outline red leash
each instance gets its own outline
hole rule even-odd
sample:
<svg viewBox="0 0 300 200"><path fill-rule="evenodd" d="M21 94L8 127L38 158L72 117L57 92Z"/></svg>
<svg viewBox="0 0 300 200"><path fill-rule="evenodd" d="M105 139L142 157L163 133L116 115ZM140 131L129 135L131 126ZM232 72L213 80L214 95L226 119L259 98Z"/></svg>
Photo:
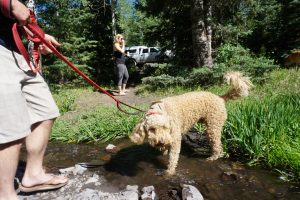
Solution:
<svg viewBox="0 0 300 200"><path fill-rule="evenodd" d="M37 66L38 61L37 52L32 56L34 56L34 60L35 66L31 66L28 52L26 50L20 38L20 36L17 29L21 29L25 34L29 40L33 41L36 46L40 45L42 43L52 50L54 54L67 64L70 68L82 77L89 83L99 90L113 99L117 104L118 109L123 112L127 114L133 114L131 115L137 114L140 112L146 112L142 110L134 107L123 102L119 100L113 96L104 89L102 88L76 67L68 60L50 43L46 40L44 38L45 33L43 31L38 25L38 24L34 22L26 25L26 28L33 33L33 36L29 35L29 34L24 27L18 27L16 22L13 27L13 33L16 44L20 52L24 57L30 67L34 72L38 72L38 64ZM138 111L138 112L133 113L125 111L121 108L121 104Z"/></svg>

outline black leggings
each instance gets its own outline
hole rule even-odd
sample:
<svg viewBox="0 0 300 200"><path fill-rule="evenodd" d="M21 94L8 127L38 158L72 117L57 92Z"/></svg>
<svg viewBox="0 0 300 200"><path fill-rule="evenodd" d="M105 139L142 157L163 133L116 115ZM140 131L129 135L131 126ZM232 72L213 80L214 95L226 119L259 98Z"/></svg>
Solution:
<svg viewBox="0 0 300 200"><path fill-rule="evenodd" d="M127 82L129 78L129 76L127 68L125 64L117 64L117 75L118 79L117 81L117 85L120 86L123 84L127 84Z"/></svg>

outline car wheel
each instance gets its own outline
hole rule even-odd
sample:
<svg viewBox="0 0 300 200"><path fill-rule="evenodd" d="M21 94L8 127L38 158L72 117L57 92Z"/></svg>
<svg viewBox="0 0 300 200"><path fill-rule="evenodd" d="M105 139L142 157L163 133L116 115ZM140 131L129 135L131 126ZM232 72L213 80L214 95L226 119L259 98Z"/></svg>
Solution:
<svg viewBox="0 0 300 200"><path fill-rule="evenodd" d="M128 59L126 62L127 67L130 68L135 68L137 66L137 62L133 59Z"/></svg>

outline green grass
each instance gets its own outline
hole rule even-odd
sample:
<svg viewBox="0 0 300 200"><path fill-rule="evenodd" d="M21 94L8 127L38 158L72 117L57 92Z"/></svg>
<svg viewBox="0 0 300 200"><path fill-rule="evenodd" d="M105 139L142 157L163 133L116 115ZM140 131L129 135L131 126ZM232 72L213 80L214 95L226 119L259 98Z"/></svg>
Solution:
<svg viewBox="0 0 300 200"><path fill-rule="evenodd" d="M290 96L275 96L262 99L258 98L253 98L235 105L231 103L228 107L228 119L224 129L223 137L226 148L230 155L236 157L240 160L248 161L252 165L262 164L270 167L276 167L280 169L284 169L296 172L298 177L300 173L300 145L299 141L300 137L300 100L299 102L300 95L292 95Z"/></svg>
<svg viewBox="0 0 300 200"><path fill-rule="evenodd" d="M233 101L227 104L228 112L228 119L224 129L223 139L223 143L231 157L235 157L246 162L251 165L263 165L289 176L287 179L298 180L299 182L300 172L300 90L300 73L296 70L276 70L269 74L269 79L267 83L263 85L257 85L255 89L251 92L251 96L239 102Z"/></svg>
<svg viewBox="0 0 300 200"><path fill-rule="evenodd" d="M67 112L72 111L76 109L75 100L83 93L90 92L92 91L91 88L70 88L62 86L63 87L56 86L52 86L51 89L52 93L57 105L59 108L60 112L62 115Z"/></svg>
<svg viewBox="0 0 300 200"><path fill-rule="evenodd" d="M74 117L68 118L61 118L57 120L53 128L52 132L51 139L59 141L80 143L81 142L103 142L113 140L117 138L126 137L131 131L141 116L135 115L136 116L128 115L122 113L114 107L98 106L92 110L80 113Z"/></svg>

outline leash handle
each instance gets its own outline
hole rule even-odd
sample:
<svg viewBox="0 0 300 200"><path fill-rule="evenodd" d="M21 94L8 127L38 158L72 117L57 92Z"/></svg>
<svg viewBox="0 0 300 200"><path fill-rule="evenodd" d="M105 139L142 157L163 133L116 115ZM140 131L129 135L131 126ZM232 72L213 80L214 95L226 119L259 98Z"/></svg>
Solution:
<svg viewBox="0 0 300 200"><path fill-rule="evenodd" d="M38 67L39 59L39 53L38 49L41 42L40 38L31 32L30 32L24 27L20 26L19 27L17 23L14 23L12 28L13 36L14 39L17 47L20 52L26 61L31 70L36 74L39 70L39 65ZM34 45L32 51L32 59L31 59L29 54L25 47L24 46L20 36L19 31L23 33L29 41L32 41ZM33 25L34 23L37 27L35 28L38 29L40 37L44 38L45 34L42 30L42 29L38 27L36 19L33 11L30 10L30 17L28 18L28 22Z"/></svg>
<svg viewBox="0 0 300 200"><path fill-rule="evenodd" d="M102 88L76 67L67 59L50 43L46 40L45 41L44 35L45 35L42 29L35 23L31 23L26 25L26 26L35 36L35 37L39 38L40 41L50 49L51 49L53 53L63 61L74 71L79 75L85 79L85 80L103 93L107 95L113 99L117 104L118 109L123 112L130 115L136 115L140 112L146 112L142 110L129 105L123 102L122 102L113 96L104 89ZM138 112L131 113L126 111L121 108L121 104L133 109L137 110Z"/></svg>

